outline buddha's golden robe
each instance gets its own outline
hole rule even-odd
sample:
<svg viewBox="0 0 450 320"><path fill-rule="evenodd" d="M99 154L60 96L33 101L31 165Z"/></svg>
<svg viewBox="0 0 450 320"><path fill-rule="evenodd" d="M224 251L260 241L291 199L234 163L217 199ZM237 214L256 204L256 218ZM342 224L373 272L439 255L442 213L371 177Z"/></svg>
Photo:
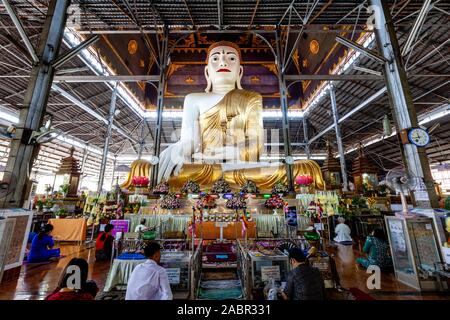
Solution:
<svg viewBox="0 0 450 320"><path fill-rule="evenodd" d="M241 162L258 163L264 147L264 136L262 118L262 98L260 94L251 91L235 89L226 94L222 100L209 110L200 115L199 122L201 137L201 152L207 156L214 156L216 151L226 146L235 147L236 153L234 159L239 159L239 161L230 162L237 165ZM261 190L270 190L275 183L281 181L287 184L286 165L279 163L273 164L269 167L261 167L237 169L230 171L223 171L220 163L209 164L201 163L184 163L178 176L171 176L168 182L170 186L180 188L188 180L194 180L203 187L209 187L217 180L222 177L229 183L231 187L237 189L248 180L254 181ZM311 175L314 179L314 187L324 189L324 183L320 167L314 160L298 160L292 165L294 177L303 174ZM140 159L132 165L132 170L127 181L121 187L130 187L132 176L142 173L142 167L145 171L149 167Z"/></svg>

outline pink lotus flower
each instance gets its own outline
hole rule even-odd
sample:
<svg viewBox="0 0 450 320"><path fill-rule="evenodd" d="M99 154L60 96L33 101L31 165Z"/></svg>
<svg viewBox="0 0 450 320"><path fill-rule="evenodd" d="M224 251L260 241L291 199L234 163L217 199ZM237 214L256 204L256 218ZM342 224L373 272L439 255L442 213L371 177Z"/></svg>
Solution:
<svg viewBox="0 0 450 320"><path fill-rule="evenodd" d="M149 182L149 178L145 176L134 176L132 179L132 183L134 186L143 187L148 186Z"/></svg>
<svg viewBox="0 0 450 320"><path fill-rule="evenodd" d="M314 179L311 176L307 175L300 175L296 177L295 182L297 185L304 186L308 186L313 183Z"/></svg>

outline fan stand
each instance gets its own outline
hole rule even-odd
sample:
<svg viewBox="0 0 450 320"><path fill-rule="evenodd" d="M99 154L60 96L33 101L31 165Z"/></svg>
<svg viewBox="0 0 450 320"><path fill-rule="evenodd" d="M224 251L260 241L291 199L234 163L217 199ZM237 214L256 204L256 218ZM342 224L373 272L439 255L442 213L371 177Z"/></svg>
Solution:
<svg viewBox="0 0 450 320"><path fill-rule="evenodd" d="M396 213L396 216L409 217L413 217L414 215L415 214L410 214L408 209L407 202L405 194L401 191L399 191L402 204L402 209L401 213Z"/></svg>
<svg viewBox="0 0 450 320"><path fill-rule="evenodd" d="M407 202L405 194L401 190L400 194L402 206L402 214L404 215L408 215L408 209Z"/></svg>

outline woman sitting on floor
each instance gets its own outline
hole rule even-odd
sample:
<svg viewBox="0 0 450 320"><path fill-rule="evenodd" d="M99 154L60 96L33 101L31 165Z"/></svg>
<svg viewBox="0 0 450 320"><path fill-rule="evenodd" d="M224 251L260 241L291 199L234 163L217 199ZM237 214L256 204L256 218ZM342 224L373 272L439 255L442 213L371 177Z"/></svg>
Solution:
<svg viewBox="0 0 450 320"><path fill-rule="evenodd" d="M64 270L57 288L49 295L44 300L94 300L98 290L96 283L92 281L87 281L88 273L88 264L86 260L81 258L73 258L68 264ZM79 277L77 280L77 274Z"/></svg>
<svg viewBox="0 0 450 320"><path fill-rule="evenodd" d="M376 228L367 238L363 248L364 253L368 254L368 258L357 258L356 261L361 267L367 268L372 265L376 265L382 270L390 270L392 267L392 261L390 253L389 245L386 239L384 232L381 228Z"/></svg>
<svg viewBox="0 0 450 320"><path fill-rule="evenodd" d="M112 229L113 231L114 226L111 224L107 224L104 229L104 231L99 234L96 240L96 253L95 251L96 260L100 261L105 260L110 260L111 258L114 238L111 234Z"/></svg>
<svg viewBox="0 0 450 320"><path fill-rule="evenodd" d="M51 235L53 228L52 224L46 224L37 235L33 238L29 254L27 260L30 263L46 262L60 257L60 249L52 249L54 245L53 237Z"/></svg>

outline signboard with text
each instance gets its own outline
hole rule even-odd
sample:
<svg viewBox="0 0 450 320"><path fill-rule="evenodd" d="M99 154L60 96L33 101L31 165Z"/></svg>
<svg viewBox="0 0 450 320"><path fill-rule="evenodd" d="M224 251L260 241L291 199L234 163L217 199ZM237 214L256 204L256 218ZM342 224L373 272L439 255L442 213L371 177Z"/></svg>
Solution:
<svg viewBox="0 0 450 320"><path fill-rule="evenodd" d="M180 268L168 268L164 269L166 270L168 277L170 285L171 284L179 284L180 282Z"/></svg>
<svg viewBox="0 0 450 320"><path fill-rule="evenodd" d="M130 222L129 220L112 220L111 219L110 224L114 225L114 228L111 233L112 236L115 237L117 232L122 232L122 234L129 232L129 228Z"/></svg>
<svg viewBox="0 0 450 320"><path fill-rule="evenodd" d="M269 281L270 279L274 279L275 281L279 281L281 280L280 271L280 267L278 266L261 266L261 277L262 281Z"/></svg>

